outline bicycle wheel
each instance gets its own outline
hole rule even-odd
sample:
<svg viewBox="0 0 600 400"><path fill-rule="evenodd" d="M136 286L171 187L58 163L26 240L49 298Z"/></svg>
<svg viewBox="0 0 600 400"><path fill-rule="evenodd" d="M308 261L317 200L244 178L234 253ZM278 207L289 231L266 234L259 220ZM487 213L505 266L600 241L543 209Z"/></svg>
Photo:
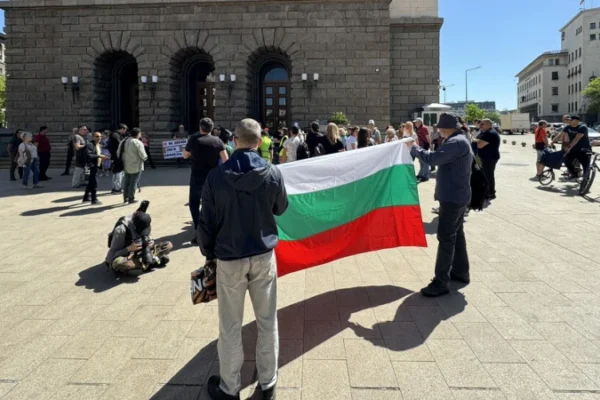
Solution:
<svg viewBox="0 0 600 400"><path fill-rule="evenodd" d="M592 162L588 169L589 170L585 173L580 186L579 195L583 196L587 195L590 191L592 185L594 181L596 174L596 168L595 163Z"/></svg>
<svg viewBox="0 0 600 400"><path fill-rule="evenodd" d="M547 169L543 171L542 175L539 176L539 181L541 185L545 186L549 185L553 182L555 178L555 174L553 170L551 169Z"/></svg>

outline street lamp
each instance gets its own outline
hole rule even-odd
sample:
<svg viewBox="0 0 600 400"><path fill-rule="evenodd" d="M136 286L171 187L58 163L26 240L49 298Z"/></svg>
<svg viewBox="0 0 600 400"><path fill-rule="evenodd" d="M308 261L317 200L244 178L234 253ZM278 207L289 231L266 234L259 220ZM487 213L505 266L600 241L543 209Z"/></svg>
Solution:
<svg viewBox="0 0 600 400"><path fill-rule="evenodd" d="M465 72L465 84L466 98L465 105L468 104L468 72L479 69L482 67L480 66L474 68L468 69Z"/></svg>
<svg viewBox="0 0 600 400"><path fill-rule="evenodd" d="M452 87L456 86L455 84L447 85L440 84L440 88L443 90L444 94L444 105L446 102L447 89Z"/></svg>

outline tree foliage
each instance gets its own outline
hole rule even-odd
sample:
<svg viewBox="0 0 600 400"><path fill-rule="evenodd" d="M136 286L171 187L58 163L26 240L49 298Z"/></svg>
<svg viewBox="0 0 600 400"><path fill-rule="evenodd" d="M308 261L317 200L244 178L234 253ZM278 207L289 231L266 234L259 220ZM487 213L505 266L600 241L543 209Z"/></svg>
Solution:
<svg viewBox="0 0 600 400"><path fill-rule="evenodd" d="M468 104L465 106L466 118L468 122L472 122L475 120L480 120L484 118L486 113L485 112L485 111L480 108L475 104Z"/></svg>
<svg viewBox="0 0 600 400"><path fill-rule="evenodd" d="M600 112L600 78L596 78L589 83L587 87L583 90L583 94L589 101L588 109L593 112Z"/></svg>
<svg viewBox="0 0 600 400"><path fill-rule="evenodd" d="M328 122L337 124L338 125L348 125L351 123L343 112L336 112L330 117Z"/></svg>

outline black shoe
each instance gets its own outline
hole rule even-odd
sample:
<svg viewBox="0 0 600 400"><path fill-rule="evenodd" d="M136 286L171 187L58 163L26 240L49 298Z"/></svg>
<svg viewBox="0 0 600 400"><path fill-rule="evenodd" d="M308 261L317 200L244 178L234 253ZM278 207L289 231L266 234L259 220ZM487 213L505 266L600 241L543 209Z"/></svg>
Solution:
<svg viewBox="0 0 600 400"><path fill-rule="evenodd" d="M135 204L139 202L138 200L132 199L134 200L129 200L128 203L131 204Z"/></svg>
<svg viewBox="0 0 600 400"><path fill-rule="evenodd" d="M448 285L437 279L433 279L429 285L421 290L422 294L427 297L438 297L449 293Z"/></svg>
<svg viewBox="0 0 600 400"><path fill-rule="evenodd" d="M111 194L115 195L120 194L122 194L122 190L113 190L115 189L111 190Z"/></svg>
<svg viewBox="0 0 600 400"><path fill-rule="evenodd" d="M84 197L82 201L82 203L86 203L90 201L90 199L85 197Z"/></svg>
<svg viewBox="0 0 600 400"><path fill-rule="evenodd" d="M451 280L465 284L470 284L470 277L467 275L466 277L462 277L451 273L450 276Z"/></svg>
<svg viewBox="0 0 600 400"><path fill-rule="evenodd" d="M67 172L64 172L60 175L63 176L68 176L71 175Z"/></svg>
<svg viewBox="0 0 600 400"><path fill-rule="evenodd" d="M213 400L240 400L239 394L235 396L229 395L222 391L220 387L220 376L211 376L208 381L208 392L210 396Z"/></svg>
<svg viewBox="0 0 600 400"><path fill-rule="evenodd" d="M90 203L93 205L102 205L103 203L97 200L93 201Z"/></svg>
<svg viewBox="0 0 600 400"><path fill-rule="evenodd" d="M488 200L492 200L496 199L496 195L494 194L492 195L488 195L487 198Z"/></svg>
<svg viewBox="0 0 600 400"><path fill-rule="evenodd" d="M191 239L190 242L192 245L196 246L200 245L199 244L196 237L195 237Z"/></svg>
<svg viewBox="0 0 600 400"><path fill-rule="evenodd" d="M276 400L276 386L273 386L272 388L265 390L262 391L262 399L265 400Z"/></svg>

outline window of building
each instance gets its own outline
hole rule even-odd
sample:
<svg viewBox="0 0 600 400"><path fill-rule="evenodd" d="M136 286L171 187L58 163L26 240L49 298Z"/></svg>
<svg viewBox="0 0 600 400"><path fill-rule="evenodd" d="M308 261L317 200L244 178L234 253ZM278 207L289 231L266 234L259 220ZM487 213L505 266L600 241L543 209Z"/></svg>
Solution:
<svg viewBox="0 0 600 400"><path fill-rule="evenodd" d="M558 59L555 59L555 65L560 65L560 59L556 58Z"/></svg>
<svg viewBox="0 0 600 400"><path fill-rule="evenodd" d="M575 111L579 110L578 109L578 102L575 102L574 112Z"/></svg>
<svg viewBox="0 0 600 400"><path fill-rule="evenodd" d="M552 71L552 80L558 80L559 78L559 76L558 71L554 71L553 73Z"/></svg>
<svg viewBox="0 0 600 400"><path fill-rule="evenodd" d="M596 39L596 34L591 34L590 37L590 41L595 41Z"/></svg>
<svg viewBox="0 0 600 400"><path fill-rule="evenodd" d="M538 97L541 97L541 89L539 89L538 92Z"/></svg>
<svg viewBox="0 0 600 400"><path fill-rule="evenodd" d="M552 112L554 113L558 113L559 111L559 105L557 104L552 104L551 107Z"/></svg>
<svg viewBox="0 0 600 400"><path fill-rule="evenodd" d="M582 67L581 63L578 68L578 72L581 73Z"/></svg>
<svg viewBox="0 0 600 400"><path fill-rule="evenodd" d="M558 91L558 87L552 87L552 94L553 96L557 96L559 94Z"/></svg>
<svg viewBox="0 0 600 400"><path fill-rule="evenodd" d="M565 39L565 32L563 31L561 37L563 42Z"/></svg>
<svg viewBox="0 0 600 400"><path fill-rule="evenodd" d="M582 83L583 82L579 81L579 89L580 93L582 89Z"/></svg>
<svg viewBox="0 0 600 400"><path fill-rule="evenodd" d="M580 46L579 51L579 57L581 57L582 53L582 49Z"/></svg>
<svg viewBox="0 0 600 400"><path fill-rule="evenodd" d="M568 111L570 114L571 110L571 103L569 103L568 106Z"/></svg>
<svg viewBox="0 0 600 400"><path fill-rule="evenodd" d="M596 23L594 22L592 23L590 23L590 29L596 29Z"/></svg>
<svg viewBox="0 0 600 400"><path fill-rule="evenodd" d="M568 89L568 93L570 96L571 92L571 87L569 84Z"/></svg>
<svg viewBox="0 0 600 400"><path fill-rule="evenodd" d="M554 59L550 59L549 61L549 65L552 66L554 66Z"/></svg>

